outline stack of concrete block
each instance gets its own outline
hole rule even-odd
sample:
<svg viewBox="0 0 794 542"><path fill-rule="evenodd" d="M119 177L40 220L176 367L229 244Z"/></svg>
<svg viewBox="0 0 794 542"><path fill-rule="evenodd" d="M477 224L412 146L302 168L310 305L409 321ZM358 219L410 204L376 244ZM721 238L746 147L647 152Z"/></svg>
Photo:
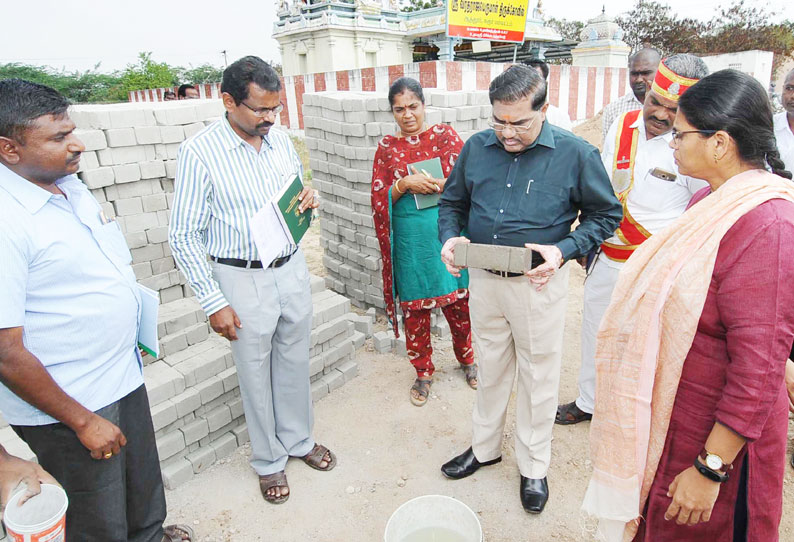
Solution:
<svg viewBox="0 0 794 542"><path fill-rule="evenodd" d="M167 241L167 229L172 201L177 148L181 141L200 130L222 113L220 100L188 102L119 104L111 106L77 106L70 112L78 127L77 133L86 145L79 176L100 202L107 217L117 219L132 253L134 270L140 283L159 291L161 299L158 327L161 354L159 359L144 356L144 373L166 487L173 488L227 455L248 440L235 368L228 341L211 332L206 316L175 266ZM372 331L372 323L350 312L350 302L345 297L327 290L322 278L311 276L314 313L311 337L310 369L313 399L318 400L356 375L355 351ZM0 443L17 455L33 459L33 454L0 418Z"/></svg>
<svg viewBox="0 0 794 542"><path fill-rule="evenodd" d="M304 94L303 116L314 186L322 196L321 212L322 245L325 250L323 262L327 271L326 283L329 288L350 298L352 303L361 308L384 308L381 272L381 256L373 222L371 204L371 182L373 161L379 140L386 135L393 135L396 127L388 100L385 96L371 92L319 92ZM473 134L488 127L491 111L487 91L448 91L429 89L425 91L427 124L445 123L451 125L465 141Z"/></svg>
<svg viewBox="0 0 794 542"><path fill-rule="evenodd" d="M76 133L87 147L81 159L79 176L102 205L105 215L116 220L124 233L133 258L133 268L140 283L159 292L164 303L191 296L184 279L177 270L167 242L168 223L173 196L177 151L182 141L199 131L223 113L221 100L195 100L172 103L133 103L106 105L82 105L73 107L70 113L77 126Z"/></svg>

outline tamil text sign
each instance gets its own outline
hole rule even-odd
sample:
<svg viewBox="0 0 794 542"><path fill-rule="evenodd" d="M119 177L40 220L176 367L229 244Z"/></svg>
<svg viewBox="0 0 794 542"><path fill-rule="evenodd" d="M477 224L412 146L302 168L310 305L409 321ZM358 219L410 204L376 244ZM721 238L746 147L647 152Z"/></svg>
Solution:
<svg viewBox="0 0 794 542"><path fill-rule="evenodd" d="M528 5L528 0L447 0L447 36L452 37L458 37L468 39L513 42L523 42Z"/></svg>

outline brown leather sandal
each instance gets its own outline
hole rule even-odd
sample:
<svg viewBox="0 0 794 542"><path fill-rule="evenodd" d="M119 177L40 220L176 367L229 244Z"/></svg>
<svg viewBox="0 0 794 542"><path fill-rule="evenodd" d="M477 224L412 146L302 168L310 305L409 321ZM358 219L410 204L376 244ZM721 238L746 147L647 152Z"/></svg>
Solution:
<svg viewBox="0 0 794 542"><path fill-rule="evenodd" d="M584 412L577 406L576 401L558 406L554 424L563 425L570 425L575 424L592 419L592 414Z"/></svg>
<svg viewBox="0 0 794 542"><path fill-rule="evenodd" d="M267 491L276 487L289 489L289 488L284 470L270 475L260 475L259 478L260 489L263 496L266 501L272 504L281 504L287 501L290 494L277 496L268 494Z"/></svg>
<svg viewBox="0 0 794 542"><path fill-rule="evenodd" d="M476 363L471 363L473 364L465 365L461 364L461 368L464 374L464 377L467 383L472 389L476 390L478 385L478 367Z"/></svg>
<svg viewBox="0 0 794 542"><path fill-rule="evenodd" d="M162 542L191 542L195 540L192 528L186 525L179 524L175 524L164 527L164 534Z"/></svg>
<svg viewBox="0 0 794 542"><path fill-rule="evenodd" d="M336 465L336 456L326 447L319 444L315 444L312 450L305 456L302 459L305 463L316 470L325 471L331 471ZM321 466L322 461L326 461L327 465L324 467ZM329 459L326 459L326 453L327 455Z"/></svg>

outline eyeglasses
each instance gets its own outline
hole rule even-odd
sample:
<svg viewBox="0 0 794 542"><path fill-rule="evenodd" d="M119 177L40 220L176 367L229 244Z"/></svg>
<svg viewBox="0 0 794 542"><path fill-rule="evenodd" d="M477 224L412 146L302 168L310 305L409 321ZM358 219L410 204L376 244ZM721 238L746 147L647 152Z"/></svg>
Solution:
<svg viewBox="0 0 794 542"><path fill-rule="evenodd" d="M673 141L676 145L679 144L684 135L692 133L696 133L712 135L718 131L716 130L697 130L679 131L673 128L671 132Z"/></svg>
<svg viewBox="0 0 794 542"><path fill-rule="evenodd" d="M517 134L525 134L529 132L534 123L540 115L537 115L532 121L529 125L518 125L498 123L493 121L492 120L488 122L489 126L497 132L502 132L508 128L511 128Z"/></svg>
<svg viewBox="0 0 794 542"><path fill-rule="evenodd" d="M247 104L243 101L239 102L246 107L254 113L257 117L264 118L272 114L277 116L284 108L283 102L276 106L272 108L264 108L256 109Z"/></svg>

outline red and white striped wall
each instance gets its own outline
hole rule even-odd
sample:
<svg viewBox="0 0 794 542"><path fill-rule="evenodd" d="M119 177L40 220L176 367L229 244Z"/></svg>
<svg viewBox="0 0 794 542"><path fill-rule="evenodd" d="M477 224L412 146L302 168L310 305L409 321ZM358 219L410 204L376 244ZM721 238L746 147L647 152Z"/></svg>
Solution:
<svg viewBox="0 0 794 542"><path fill-rule="evenodd" d="M417 79L423 87L450 90L487 90L491 80L508 67L509 63L464 62L456 61L430 61L401 65L358 69L290 76L282 79L282 101L286 106L281 115L280 124L294 130L303 130L302 104L304 92L335 91L372 91L386 94L391 83L399 77L408 76ZM548 95L550 103L568 112L571 119L575 123L591 118L607 104L630 90L628 84L628 72L626 68L578 67L567 65L550 65ZM162 101L165 88L130 91L128 101L135 102ZM220 83L196 85L202 98L220 98Z"/></svg>

